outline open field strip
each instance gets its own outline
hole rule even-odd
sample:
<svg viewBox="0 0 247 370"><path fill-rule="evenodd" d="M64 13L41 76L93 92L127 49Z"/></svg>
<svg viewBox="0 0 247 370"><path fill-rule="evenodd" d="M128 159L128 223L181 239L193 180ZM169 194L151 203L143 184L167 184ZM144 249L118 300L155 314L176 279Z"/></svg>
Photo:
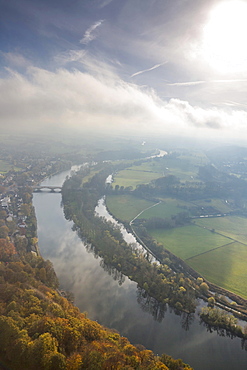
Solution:
<svg viewBox="0 0 247 370"><path fill-rule="evenodd" d="M161 203L157 205L154 209L152 208L149 209L144 211L139 217L140 218L149 219L155 217L163 218L167 218L177 214L185 211L185 209L181 207L188 207L192 206L188 203L181 200L179 200L171 198L163 198L165 199L161 199Z"/></svg>
<svg viewBox="0 0 247 370"><path fill-rule="evenodd" d="M230 240L228 238L195 225L186 226L170 229L163 230L165 229L148 230L149 234L155 239L163 245L166 249L170 251L177 256L184 260L192 257L207 251L220 247L224 245L229 244Z"/></svg>
<svg viewBox="0 0 247 370"><path fill-rule="evenodd" d="M204 254L195 256L186 261L190 266L211 282L235 293L247 299L247 246L241 243L235 242L221 247Z"/></svg>
<svg viewBox="0 0 247 370"><path fill-rule="evenodd" d="M160 174L160 176L173 175L177 176L180 180L187 181L194 181L197 174L198 169L192 164L187 160L171 159L164 157L158 160L160 161L155 160L143 163L140 165L131 167L132 170L156 172Z"/></svg>
<svg viewBox="0 0 247 370"><path fill-rule="evenodd" d="M215 229L216 232L220 233L220 234L233 239L242 243L247 244L247 218L236 216L226 216L228 217L210 218L196 219L195 221L196 225L210 229Z"/></svg>
<svg viewBox="0 0 247 370"><path fill-rule="evenodd" d="M232 211L232 209L230 205L223 200L219 199L217 199L211 198L213 199L205 200L199 200L191 202L193 203L193 204L198 206L199 207L212 207L216 209L221 213L227 213Z"/></svg>
<svg viewBox="0 0 247 370"><path fill-rule="evenodd" d="M98 172L100 171L98 170L91 170L89 174L84 177L83 178L81 184L81 188L83 184L87 182Z"/></svg>
<svg viewBox="0 0 247 370"><path fill-rule="evenodd" d="M159 202L155 203L143 210L138 214L131 220L130 225L134 222L134 220L141 216L144 212L158 206L161 202L160 200Z"/></svg>
<svg viewBox="0 0 247 370"><path fill-rule="evenodd" d="M183 181L194 182L196 181L197 182L200 180L196 179L197 173L194 171L185 171L181 169L177 168L168 168L170 169L165 171L165 175L173 175L180 179L179 180Z"/></svg>
<svg viewBox="0 0 247 370"><path fill-rule="evenodd" d="M142 211L156 203L142 199L134 197L134 196L122 194L122 195L118 194L120 195L107 195L106 200L106 205L110 213L116 217L118 219L129 222L134 218Z"/></svg>
<svg viewBox="0 0 247 370"><path fill-rule="evenodd" d="M163 173L164 167L164 165L158 161L154 160L150 160L148 161L143 163L139 165L134 165L130 168L134 171L138 171L149 172Z"/></svg>
<svg viewBox="0 0 247 370"><path fill-rule="evenodd" d="M198 164L196 165L192 163L187 159L173 158L169 158L165 157L152 159L144 162L139 165L134 165L124 170L120 171L114 178L113 185L117 185L126 187L131 186L134 188L138 185L143 184L147 184L156 179L163 176L169 175L173 175L177 176L180 180L185 181L198 181L197 176L198 168ZM198 158L195 158L195 162L198 163Z"/></svg>
<svg viewBox="0 0 247 370"><path fill-rule="evenodd" d="M135 188L139 185L143 184L147 184L156 179L162 176L160 173L145 171L127 169L125 170L119 171L119 173L118 174L114 176L113 186L117 185L127 187L131 186Z"/></svg>

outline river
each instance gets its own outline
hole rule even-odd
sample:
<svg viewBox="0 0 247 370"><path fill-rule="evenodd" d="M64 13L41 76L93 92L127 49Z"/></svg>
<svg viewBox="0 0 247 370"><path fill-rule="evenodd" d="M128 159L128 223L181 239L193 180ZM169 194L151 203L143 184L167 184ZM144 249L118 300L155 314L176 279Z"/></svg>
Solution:
<svg viewBox="0 0 247 370"><path fill-rule="evenodd" d="M141 344L159 354L166 353L176 358L181 358L197 370L245 370L247 366L247 352L241 349L241 339L218 336L216 332L210 333L199 321L197 313L188 328L188 320L184 317L177 316L168 309L162 321L156 321L150 311L151 305L142 306L145 302L144 298L139 296L136 284L125 277L124 282L119 275L110 274L104 266L100 258L96 258L84 244L72 229L73 224L65 219L61 205L61 194L43 191L34 195L33 202L35 207L38 224L38 234L40 251L43 257L52 261L62 289L73 292L76 304L82 312L87 312L90 319L96 320L101 324L110 328L114 328L119 331L121 335L126 336L134 344ZM65 171L44 181L41 185L52 185L61 186L70 171Z"/></svg>

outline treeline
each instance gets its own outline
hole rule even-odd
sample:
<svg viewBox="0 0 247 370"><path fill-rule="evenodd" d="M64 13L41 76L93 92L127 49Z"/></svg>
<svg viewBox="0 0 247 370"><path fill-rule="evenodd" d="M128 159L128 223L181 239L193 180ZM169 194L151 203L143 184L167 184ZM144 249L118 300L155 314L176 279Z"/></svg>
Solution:
<svg viewBox="0 0 247 370"><path fill-rule="evenodd" d="M190 216L188 212L181 212L168 218L153 217L148 219L137 219L134 221L135 225L140 225L145 228L150 230L155 229L167 229L184 226L190 224L191 220Z"/></svg>
<svg viewBox="0 0 247 370"><path fill-rule="evenodd" d="M210 198L216 198L225 199L229 198L234 199L238 206L241 206L240 199L246 199L247 195L246 184L245 180L232 175L227 174L210 165L198 167L198 182L181 182L176 176L172 175L164 176L155 180L149 184L140 184L133 192L136 196L145 198L149 197L153 198L161 196L167 196L177 198L184 200L192 200Z"/></svg>
<svg viewBox="0 0 247 370"><path fill-rule="evenodd" d="M28 239L20 237L14 240L15 246L6 235L6 238L0 238L0 350L1 366L12 370L65 370L124 369L129 370L134 369L167 370L171 369L178 370L182 369L193 370L180 360L175 360L166 355L157 356L142 346L132 346L128 340L114 331L105 328L95 322L90 320L60 293L58 289L58 281L52 265L50 261L46 261L35 253L27 252L26 245L22 245L19 241ZM31 208L25 207L28 214ZM89 203L85 202L86 210Z"/></svg>
<svg viewBox="0 0 247 370"><path fill-rule="evenodd" d="M247 195L246 185L246 181L243 179L220 171L210 164L206 166L200 166L198 172L197 181L189 182L191 181L180 181L175 175L167 175L154 180L148 184L140 184L133 190L132 186L125 187L116 185L114 189L111 185L108 190L109 194L114 193L120 193L125 194L130 193L135 196L154 200L160 197L172 197L187 201L191 201L199 199L212 198L216 198L225 199L229 198L233 199L238 207L241 208L241 199L246 199Z"/></svg>
<svg viewBox="0 0 247 370"><path fill-rule="evenodd" d="M150 297L162 304L169 304L169 306L174 308L177 313L184 311L184 312L191 313L195 311L197 297L210 297L208 285L200 277L196 280L187 277L177 269L176 262L172 260L172 256L165 251L163 246L151 239L143 225L138 225L138 234L141 238L154 253L162 263L160 264L150 262L148 254L142 252L133 245L129 245L124 241L121 233L117 227L103 219L95 216L95 208L99 198L105 193L105 180L109 173L104 166L101 170L86 183L83 183L83 173L74 176L65 182L62 192L65 216L68 220L73 220L74 224L74 228L78 233L88 244L95 254L101 257L104 262L104 268L108 267L109 271L113 268L138 283L138 287ZM241 336L237 330L232 334L243 337L243 332L241 328ZM182 216L181 220L186 219L187 214Z"/></svg>
<svg viewBox="0 0 247 370"><path fill-rule="evenodd" d="M138 283L140 287L145 289L149 295L153 297L162 303L167 303L174 308L188 312L194 312L196 304L195 292L189 279L185 278L183 274L176 274L171 270L167 264L150 263L148 254L125 242L119 229L114 225L99 217L95 217L94 210L98 200L104 192L105 188L104 182L106 177L105 168L98 173L87 183L82 186L83 175L78 174L66 181L63 187L62 195L65 217L73 221L75 226L82 238L86 238L87 243L92 245L95 253L103 258L105 264L112 266L122 273ZM163 251L163 258L169 260L168 256Z"/></svg>
<svg viewBox="0 0 247 370"><path fill-rule="evenodd" d="M199 315L203 323L206 324L211 331L214 330L218 332L222 336L233 336L231 337L237 336L246 340L247 338L247 328L246 326L243 332L241 325L237 325L238 321L239 320L232 315L221 309L212 307L203 307L200 312Z"/></svg>
<svg viewBox="0 0 247 370"><path fill-rule="evenodd" d="M41 370L117 369L164 369L192 369L187 365L183 364L181 360L174 360L165 355L160 358L142 347L136 347L130 344L128 340L117 333L103 327L97 323L90 320L66 299L61 296L58 291L48 285L56 287L57 283L54 279L54 272L51 265L47 271L47 264L39 257L34 257L27 254L26 260L9 259L8 263L0 262L0 352L1 364L8 368L14 369ZM53 271L52 276L45 275L49 270Z"/></svg>

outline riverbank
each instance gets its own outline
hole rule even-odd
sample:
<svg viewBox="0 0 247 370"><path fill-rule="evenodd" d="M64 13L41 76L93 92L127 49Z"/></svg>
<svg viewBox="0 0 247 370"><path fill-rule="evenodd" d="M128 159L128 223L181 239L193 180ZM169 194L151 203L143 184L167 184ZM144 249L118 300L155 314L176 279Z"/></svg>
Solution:
<svg viewBox="0 0 247 370"><path fill-rule="evenodd" d="M82 312L88 312L88 316L108 327L117 329L121 335L126 336L134 343L139 343L159 354L166 352L176 358L182 358L197 370L219 369L230 370L236 365L235 359L238 359L238 368L245 368L247 363L246 352L242 350L241 339L219 336L216 331L210 332L201 324L197 314L179 316L169 310L162 311L155 301L148 296L144 297L134 282L123 276L115 270L105 265L100 257L95 255L92 249L81 241L72 229L73 224L65 220L61 206L61 195L47 192L34 194L34 201L38 222L38 230L39 244L42 255L53 262L57 274L59 278L61 289L73 291L74 301ZM45 181L44 185L57 185L62 184L68 174L66 171L63 176L56 176L52 179Z"/></svg>
<svg viewBox="0 0 247 370"><path fill-rule="evenodd" d="M120 234L109 224L94 217L94 205L100 193L96 189L100 188L100 182L96 183L93 176L90 184L85 186L90 189L91 194L89 199L87 191L82 188L73 188L73 185L78 186L81 182L79 173L74 179L69 180L64 184L63 191L63 200L65 211L67 218L73 220L77 229L96 251L99 256L103 258L106 263L112 266L132 280L136 281L141 288L149 295L162 304L168 304L176 310L183 311L188 313L195 312L195 299L198 297L211 300L211 296L207 284L199 277L194 281L187 277L181 271L181 266L176 274L168 266L173 264L177 261L173 257L168 265L151 265L149 260L143 259L141 255L132 247L123 244ZM233 334L245 339L245 335L240 326L235 325L235 327L229 325L228 329ZM149 267L152 266L152 278L150 281ZM97 173L97 182L101 176L105 182L105 177ZM162 257L167 260L169 255L166 254ZM242 318L245 316L238 312L239 316ZM160 275L166 278L161 280ZM227 317L226 312L223 316ZM229 315L229 322L231 321ZM221 324L219 321L219 328Z"/></svg>
<svg viewBox="0 0 247 370"><path fill-rule="evenodd" d="M30 251L26 249L28 245L20 242L28 239L23 235L18 236L18 244L15 239L15 246L10 242L8 237L0 239L0 324L1 328L0 335L0 356L1 364L4 368L32 370L36 369L45 370L64 370L116 369L125 368L132 369L137 368L141 370L149 368L164 370L183 368L189 370L193 370L190 366L185 364L180 360L176 360L166 355L158 356L142 347L140 348L131 344L128 340L115 331L108 329L89 319L64 297L58 289L59 283L51 262L43 258L34 248L38 248L37 239L37 221L30 195L28 204L24 203L22 209L32 218L32 222L27 220L26 234L28 235L33 247ZM50 196L56 197L56 193L49 193ZM46 213L46 218L50 217Z"/></svg>
<svg viewBox="0 0 247 370"><path fill-rule="evenodd" d="M184 261L163 247L162 248L173 262L172 267L176 273L183 273L195 281L195 284L197 284L196 280L201 277L208 286L208 290L203 293L198 290L198 296L206 302L208 302L208 299L213 296L214 300L214 304L220 308L232 314L239 319L247 321L247 301L243 298L233 293L210 282L206 279L203 276L193 269ZM135 237L138 242L160 263L162 263L162 257L156 254L155 250L151 250L155 246L152 239L146 238L144 242L138 234L138 227L137 232L134 230L133 226L134 221L144 212L148 209L156 206L161 203L159 202L142 211L129 222L125 222L124 225L128 232L132 233ZM114 220L121 225L124 222L111 214L105 202L105 198L101 198L103 199L99 201L100 207L97 207L96 212L100 216L105 217L109 220L114 222ZM111 215L110 220L107 213ZM101 208L105 206L105 210ZM99 208L101 212L97 211ZM123 229L122 231L124 236Z"/></svg>

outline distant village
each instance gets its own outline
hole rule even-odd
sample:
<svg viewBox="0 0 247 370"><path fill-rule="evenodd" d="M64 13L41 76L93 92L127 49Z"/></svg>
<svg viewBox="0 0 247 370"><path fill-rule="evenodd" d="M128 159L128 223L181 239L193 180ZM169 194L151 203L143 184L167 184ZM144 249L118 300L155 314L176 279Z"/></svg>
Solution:
<svg viewBox="0 0 247 370"><path fill-rule="evenodd" d="M40 158L32 158L29 156L20 157L8 159L11 169L7 171L0 173L0 239L5 239L14 244L18 244L18 250L23 250L23 253L30 252L35 255L38 255L37 225L34 208L32 204L32 195L33 191L38 184L46 178L56 173L67 169L71 166L71 162L58 158L50 157ZM5 163L7 162L1 159Z"/></svg>

